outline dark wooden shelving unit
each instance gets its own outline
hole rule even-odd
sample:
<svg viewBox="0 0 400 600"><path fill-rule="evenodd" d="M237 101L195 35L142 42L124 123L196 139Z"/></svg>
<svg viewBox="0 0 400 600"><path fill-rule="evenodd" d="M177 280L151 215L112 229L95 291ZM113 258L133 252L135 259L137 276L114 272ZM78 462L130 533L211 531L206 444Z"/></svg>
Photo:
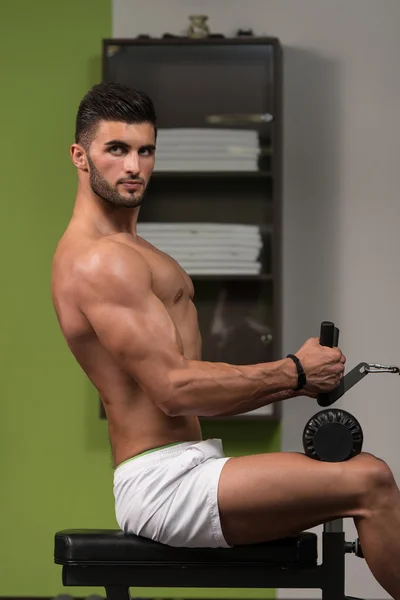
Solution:
<svg viewBox="0 0 400 600"><path fill-rule="evenodd" d="M161 38L107 39L103 41L103 80L125 83L147 92L154 102L158 118L157 129L203 128L249 130L256 131L260 149L257 168L253 170L161 170L157 170L157 150L155 169L139 217L139 222L176 223L222 223L256 225L260 228L264 246L260 255L262 269L260 274L191 275L195 288L195 299L203 341L203 359L242 364L252 364L281 358L282 270L281 260L282 128L282 50L278 39L266 37L210 38L193 40L185 37L166 36ZM258 411L231 418L280 420L280 406L275 404ZM223 313L228 333L224 344L213 332L216 312ZM215 124L215 115L222 121L219 125Z"/></svg>

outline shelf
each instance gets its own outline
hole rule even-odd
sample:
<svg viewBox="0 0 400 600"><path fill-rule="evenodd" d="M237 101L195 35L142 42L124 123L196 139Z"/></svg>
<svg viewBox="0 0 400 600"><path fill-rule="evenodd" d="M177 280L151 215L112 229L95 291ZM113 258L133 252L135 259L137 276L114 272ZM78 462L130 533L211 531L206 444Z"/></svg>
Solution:
<svg viewBox="0 0 400 600"><path fill-rule="evenodd" d="M191 275L188 273L189 277L193 280L204 281L227 281L231 280L240 281L256 281L265 282L272 281L273 279L271 274L265 274L255 275L251 274L247 275L241 274L227 274L219 275L215 274L205 275Z"/></svg>
<svg viewBox="0 0 400 600"><path fill-rule="evenodd" d="M146 34L140 34L134 38L107 38L103 40L103 61L107 54L108 47L114 48L116 46L151 46L176 45L181 46L188 45L193 46L234 45L240 46L263 45L269 45L279 48L280 45L278 37L266 36L238 36L228 37L223 34L216 33L204 38L191 38L187 36L165 33L159 37L152 37Z"/></svg>
<svg viewBox="0 0 400 600"><path fill-rule="evenodd" d="M271 179L273 175L271 171L206 171L208 172L200 171L153 171L152 178L162 179L169 178L237 178L264 179Z"/></svg>
<svg viewBox="0 0 400 600"><path fill-rule="evenodd" d="M103 42L103 79L130 85L147 92L158 109L158 128L173 129L212 129L219 138L226 129L236 130L238 142L231 145L244 146L257 151L252 161L222 152L217 154L218 145L205 137L204 153L179 153L178 136L175 149L168 144L164 163L160 143L155 153L155 163L146 198L140 210L138 233L151 243L150 227L140 230L141 224L156 225L179 223L182 230L188 232L187 224L241 225L256 229L258 242L253 246L249 235L249 248L255 251L239 253L240 234L219 235L212 262L207 263L207 251L203 262L191 262L183 249L194 247L200 235L187 236L188 242L168 248L168 240L175 241L175 235L158 237L154 232L155 245L166 245L160 249L175 258L193 282L195 304L199 331L202 339L202 361L240 365L275 361L281 358L282 286L281 244L282 230L281 168L282 162L282 75L281 46L277 38L210 38L194 39L182 37L149 38L144 36L136 39L110 39ZM267 434L281 418L280 403L237 415L199 417L211 429L223 421L236 424L231 433L239 436L241 427L253 423L256 434L262 430L255 422L271 422ZM223 119L218 125L209 115L258 115L273 114L273 119L269 124L250 118L248 122ZM219 254L223 247L222 236L227 247L235 247L238 257L225 264ZM258 143L241 144L241 135L251 129ZM241 265L247 253L254 267L246 271ZM212 247L215 237L205 238L204 247ZM242 84L234 95L230 92L239 79ZM195 144L194 137L189 136L188 144ZM171 79L177 83L174 89L170 84ZM200 258L201 247L195 257Z"/></svg>
<svg viewBox="0 0 400 600"><path fill-rule="evenodd" d="M218 416L205 417L203 416L199 417L200 421L205 421L203 422L212 421L250 421L248 422L257 421L267 421L279 423L280 419L280 414L276 411L271 414L264 414L252 415L245 413L238 415L222 416L224 415Z"/></svg>

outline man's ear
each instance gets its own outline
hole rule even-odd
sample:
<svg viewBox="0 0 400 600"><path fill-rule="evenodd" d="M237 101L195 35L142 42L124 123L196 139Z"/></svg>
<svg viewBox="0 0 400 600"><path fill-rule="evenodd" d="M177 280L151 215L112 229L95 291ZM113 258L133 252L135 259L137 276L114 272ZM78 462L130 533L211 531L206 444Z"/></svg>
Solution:
<svg viewBox="0 0 400 600"><path fill-rule="evenodd" d="M84 170L82 171L88 172L88 164L86 152L84 148L79 144L73 143L70 149L70 152L73 164L79 169Z"/></svg>

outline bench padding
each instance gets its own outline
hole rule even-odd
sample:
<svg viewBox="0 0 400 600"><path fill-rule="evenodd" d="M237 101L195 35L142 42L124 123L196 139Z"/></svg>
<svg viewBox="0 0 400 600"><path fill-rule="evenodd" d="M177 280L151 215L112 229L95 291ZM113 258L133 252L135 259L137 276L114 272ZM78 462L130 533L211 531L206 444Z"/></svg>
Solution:
<svg viewBox="0 0 400 600"><path fill-rule="evenodd" d="M54 558L56 563L67 566L85 566L104 565L115 566L136 563L190 564L223 563L249 565L259 563L282 567L314 567L317 563L317 536L313 533L306 532L276 541L229 548L177 548L164 545L135 535L125 534L119 530L85 530L71 529L57 532L55 536L55 547Z"/></svg>

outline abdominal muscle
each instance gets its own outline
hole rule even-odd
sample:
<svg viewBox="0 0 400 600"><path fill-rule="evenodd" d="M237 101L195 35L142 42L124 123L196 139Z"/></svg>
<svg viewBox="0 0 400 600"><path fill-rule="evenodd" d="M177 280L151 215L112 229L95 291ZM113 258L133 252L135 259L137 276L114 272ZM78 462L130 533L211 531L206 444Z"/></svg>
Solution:
<svg viewBox="0 0 400 600"><path fill-rule="evenodd" d="M177 442L198 441L202 439L201 429L198 418L194 416L182 416L170 417L156 407L132 378L117 365L100 343L93 332L84 340L80 339L78 344L79 348L73 348L74 344L70 343L71 348L81 366L97 389L101 398L107 418L114 465L115 467L130 458L147 450ZM197 336L192 334L197 341L195 344L186 344L190 347L183 352L187 359L194 360L200 358L200 335L196 324Z"/></svg>
<svg viewBox="0 0 400 600"><path fill-rule="evenodd" d="M143 393L128 388L114 397L113 402L108 405L103 401L108 421L109 433L115 467L124 461L145 451L172 443L190 441L201 441L201 430L198 417L169 417L153 405Z"/></svg>

